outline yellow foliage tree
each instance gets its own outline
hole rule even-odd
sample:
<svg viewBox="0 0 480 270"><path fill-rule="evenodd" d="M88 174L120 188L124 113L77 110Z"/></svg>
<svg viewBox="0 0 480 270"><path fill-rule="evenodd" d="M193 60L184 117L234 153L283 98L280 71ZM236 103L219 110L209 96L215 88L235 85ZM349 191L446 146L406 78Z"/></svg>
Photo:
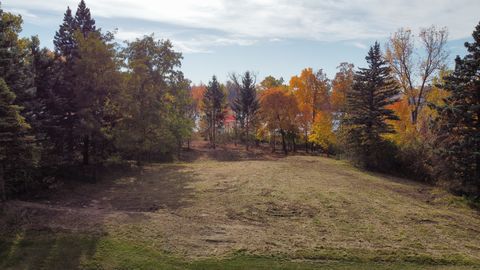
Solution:
<svg viewBox="0 0 480 270"><path fill-rule="evenodd" d="M390 107L400 119L399 121L388 121L395 128L395 133L386 135L385 136L390 139L398 145L403 145L403 146L427 139L432 134L427 134L431 131L429 127L430 122L435 116L437 112L426 105L420 110L415 124L411 118L411 104L409 96L403 95L401 99L396 103L391 105ZM448 75L448 71L441 70L439 77L434 77L433 82L434 86L430 87L425 95L425 104L441 105L446 97L448 97L448 92L435 86L439 84L444 76Z"/></svg>
<svg viewBox="0 0 480 270"><path fill-rule="evenodd" d="M324 112L319 112L316 116L313 126L311 134L309 136L309 141L321 147L324 152L329 153L329 148L336 143L336 137L333 131L332 122L332 117L330 113Z"/></svg>

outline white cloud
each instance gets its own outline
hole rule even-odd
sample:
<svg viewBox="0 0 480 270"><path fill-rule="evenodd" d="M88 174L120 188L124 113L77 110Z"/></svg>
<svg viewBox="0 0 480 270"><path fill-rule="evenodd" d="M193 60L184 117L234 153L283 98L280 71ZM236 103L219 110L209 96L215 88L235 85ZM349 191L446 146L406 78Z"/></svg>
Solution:
<svg viewBox="0 0 480 270"><path fill-rule="evenodd" d="M16 14L20 14L24 17L31 19L37 19L38 17L38 16L25 9L21 9L11 8L12 9L7 9L7 11Z"/></svg>
<svg viewBox="0 0 480 270"><path fill-rule="evenodd" d="M210 53L214 52L209 48L229 45L244 46L248 46L256 43L256 40L250 39L244 39L239 37L214 35L199 34L188 38L182 38L178 37L172 32L162 32L162 37L171 40L174 46L177 49L185 53ZM131 41L153 33L153 31L131 31L120 28L115 35L118 42ZM157 34L156 36L160 38Z"/></svg>
<svg viewBox="0 0 480 270"><path fill-rule="evenodd" d="M358 48L363 49L367 49L368 47L368 46L360 42L353 42L352 45Z"/></svg>
<svg viewBox="0 0 480 270"><path fill-rule="evenodd" d="M479 19L480 1L476 0L388 0L325 0L321 1L307 0L292 1L286 0L246 0L242 1L232 0L162 0L158 1L140 0L86 0L87 4L91 9L94 16L122 20L128 26L128 19L144 20L154 23L164 23L178 27L200 29L197 34L193 33L190 39L182 39L183 46L194 51L203 46L194 44L210 43L214 46L225 45L250 45L259 40L296 39L303 39L325 41L354 41L379 38L384 38L400 27L409 27L415 30L432 24L449 27L451 40L469 36ZM44 12L63 13L67 5L73 8L77 6L78 0L51 0L47 1L25 0L5 0L3 6L39 16ZM201 30L212 31L223 34L207 36ZM130 32L119 31L119 36L129 36ZM351 44L363 49L363 44L355 42Z"/></svg>

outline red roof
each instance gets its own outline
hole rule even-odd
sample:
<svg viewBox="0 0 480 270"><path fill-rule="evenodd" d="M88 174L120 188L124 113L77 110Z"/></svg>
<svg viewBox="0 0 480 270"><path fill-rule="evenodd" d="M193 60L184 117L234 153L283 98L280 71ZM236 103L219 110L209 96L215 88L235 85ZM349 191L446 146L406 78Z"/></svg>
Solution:
<svg viewBox="0 0 480 270"><path fill-rule="evenodd" d="M225 123L235 122L235 120L236 120L234 115L227 115L224 120Z"/></svg>

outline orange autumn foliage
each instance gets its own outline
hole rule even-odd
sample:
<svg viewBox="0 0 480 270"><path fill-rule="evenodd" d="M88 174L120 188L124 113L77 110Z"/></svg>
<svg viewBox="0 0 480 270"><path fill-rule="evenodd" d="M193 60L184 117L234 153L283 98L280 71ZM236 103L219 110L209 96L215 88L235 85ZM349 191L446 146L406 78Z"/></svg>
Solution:
<svg viewBox="0 0 480 270"><path fill-rule="evenodd" d="M295 126L296 118L299 112L297 102L292 93L290 93L286 87L280 86L265 90L260 97L260 110L262 118L269 130L274 130L279 129L285 131L294 130Z"/></svg>
<svg viewBox="0 0 480 270"><path fill-rule="evenodd" d="M321 111L325 111L330 109L329 90L329 82L322 70L315 73L313 72L312 68L306 68L301 72L300 76L295 76L290 79L290 88L297 100L299 109L299 118L298 116L299 125L303 131L306 140L310 132L317 113Z"/></svg>
<svg viewBox="0 0 480 270"><path fill-rule="evenodd" d="M192 104L196 114L199 114L201 110L202 102L204 95L206 91L206 86L204 85L197 85L199 86L193 85L191 88L191 92Z"/></svg>
<svg viewBox="0 0 480 270"><path fill-rule="evenodd" d="M346 108L346 99L347 93L351 90L353 83L354 75L353 68L354 68L353 64L345 63L341 63L337 68L339 69L332 83L332 87L331 102L333 110L340 112L345 112Z"/></svg>

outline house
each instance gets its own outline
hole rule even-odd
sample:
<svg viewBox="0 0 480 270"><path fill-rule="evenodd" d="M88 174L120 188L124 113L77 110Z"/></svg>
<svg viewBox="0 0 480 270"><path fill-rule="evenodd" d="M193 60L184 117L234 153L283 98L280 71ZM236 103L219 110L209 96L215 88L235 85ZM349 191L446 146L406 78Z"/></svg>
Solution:
<svg viewBox="0 0 480 270"><path fill-rule="evenodd" d="M223 123L224 129L224 133L230 133L234 132L234 130L236 123L236 119L232 112L230 111L229 111L224 119L224 125Z"/></svg>

